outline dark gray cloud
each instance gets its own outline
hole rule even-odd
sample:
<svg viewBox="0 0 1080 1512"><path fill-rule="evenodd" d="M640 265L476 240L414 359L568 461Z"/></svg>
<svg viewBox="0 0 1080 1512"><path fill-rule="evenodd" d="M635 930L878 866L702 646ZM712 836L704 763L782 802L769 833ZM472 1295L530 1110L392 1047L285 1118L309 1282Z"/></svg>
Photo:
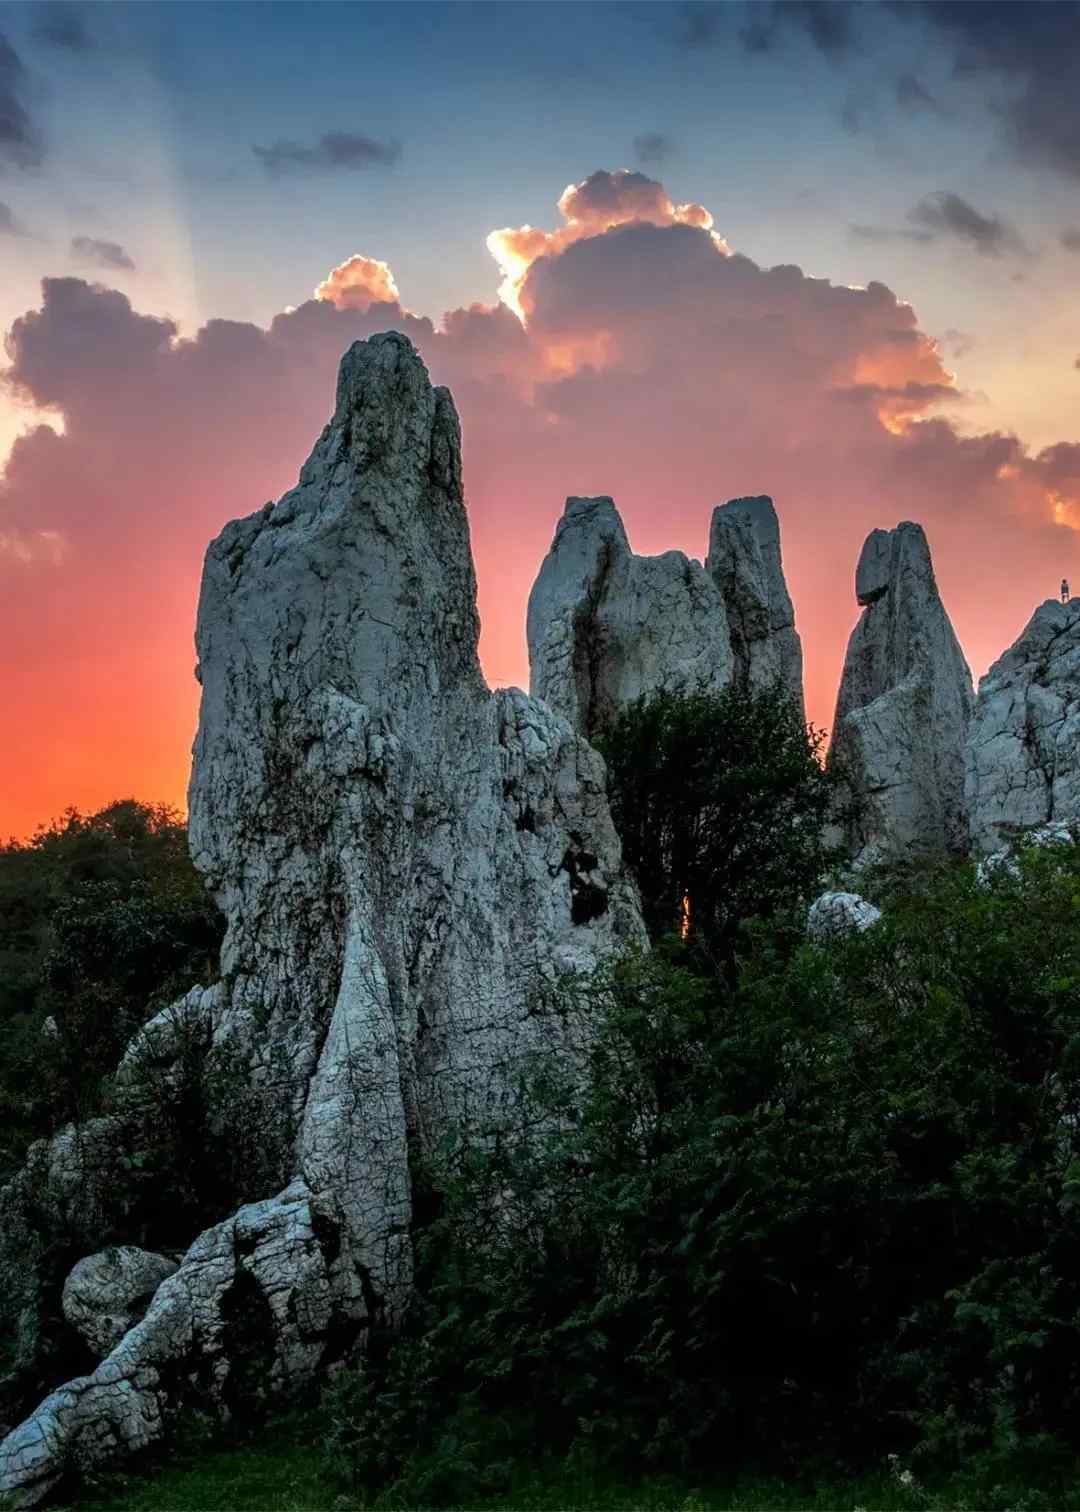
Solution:
<svg viewBox="0 0 1080 1512"><path fill-rule="evenodd" d="M1080 227L1071 226L1066 228L1061 232L1060 239L1061 245L1068 251L1075 253L1080 253Z"/></svg>
<svg viewBox="0 0 1080 1512"><path fill-rule="evenodd" d="M117 243L85 236L77 236L71 240L71 252L80 261L93 264L101 268L116 271L134 271L136 266L133 260L121 245Z"/></svg>
<svg viewBox="0 0 1080 1512"><path fill-rule="evenodd" d="M283 139L266 146L253 145L252 150L268 174L275 177L291 173L348 170L356 171L381 166L393 166L399 159L403 150L397 141L381 141L359 133L332 132L324 134L314 146Z"/></svg>
<svg viewBox="0 0 1080 1512"><path fill-rule="evenodd" d="M996 257L1008 252L1024 254L1027 249L1016 231L1000 217L984 215L959 195L950 191L938 191L923 197L910 211L908 218L917 226L965 241L983 255Z"/></svg>
<svg viewBox="0 0 1080 1512"><path fill-rule="evenodd" d="M24 100L26 72L20 57L4 33L0 31L0 171L13 166L22 169L38 167L44 154L40 132L31 117Z"/></svg>
<svg viewBox="0 0 1080 1512"><path fill-rule="evenodd" d="M820 53L837 60L851 52L855 44L854 7L850 0L762 0L747 5L748 19L739 32L739 38L746 50L755 53L767 53L773 51L785 32L790 30L805 34Z"/></svg>
<svg viewBox="0 0 1080 1512"><path fill-rule="evenodd" d="M985 80L1012 146L1022 155L1075 177L1080 177L1080 4L1075 0L890 0L890 11L907 21L922 21L952 47L954 77Z"/></svg>
<svg viewBox="0 0 1080 1512"><path fill-rule="evenodd" d="M651 132L636 136L633 143L635 154L640 163L656 165L668 161L674 154L676 149L673 140L665 134L657 132Z"/></svg>
<svg viewBox="0 0 1080 1512"><path fill-rule="evenodd" d="M34 38L46 44L73 53L83 53L93 50L95 43L87 28L84 11L81 7L66 0L39 0L34 9Z"/></svg>
<svg viewBox="0 0 1080 1512"><path fill-rule="evenodd" d="M1080 180L1080 0L889 0L855 7L843 0L764 0L744 7L745 22L737 32L747 51L780 57L783 34L804 34L820 52L839 64L857 53L874 53L895 73L895 27L877 22L899 20L924 32L922 51L944 60L953 81L964 84L964 96L957 98L958 109L969 100L973 85L989 110L987 118L1018 156ZM927 110L943 117L951 114L948 84L933 93L916 73L905 70L894 78L892 105L904 114ZM683 10L682 41L690 47L718 40L722 24L712 7L696 6ZM872 113L865 105L848 103L842 119L849 130L863 129Z"/></svg>
<svg viewBox="0 0 1080 1512"><path fill-rule="evenodd" d="M936 240L932 231L907 228L893 228L877 226L868 224L852 223L849 227L850 234L862 240L876 242L901 241L916 243L928 243Z"/></svg>
<svg viewBox="0 0 1080 1512"><path fill-rule="evenodd" d="M9 205L0 200L0 237L26 237L28 233Z"/></svg>

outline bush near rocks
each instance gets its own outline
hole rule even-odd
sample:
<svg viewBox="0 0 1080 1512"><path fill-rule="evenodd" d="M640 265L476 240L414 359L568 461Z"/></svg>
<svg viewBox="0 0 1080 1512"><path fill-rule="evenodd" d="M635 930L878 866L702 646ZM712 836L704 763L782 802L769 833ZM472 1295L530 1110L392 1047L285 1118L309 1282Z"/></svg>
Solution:
<svg viewBox="0 0 1080 1512"><path fill-rule="evenodd" d="M566 1006L599 1022L584 1089L539 1070L526 1085L521 1124L552 1129L543 1140L462 1141L445 1149L435 1177L443 1209L423 1235L419 1294L407 1330L334 1388L334 1440L361 1484L390 1502L471 1500L500 1486L539 1441L566 1457L694 1474L756 1463L802 1475L880 1465L897 1453L919 1483L963 1469L979 1506L1010 1506L1023 1486L1032 1506L1064 1505L1080 1441L1080 860L1061 850L1020 854L1017 874L980 886L970 865L943 868L892 902L876 928L813 947L782 918L750 930L735 985L656 954L613 964Z"/></svg>
<svg viewBox="0 0 1080 1512"><path fill-rule="evenodd" d="M756 688L730 685L718 692L682 696L663 691L639 698L620 713L597 743L607 763L609 794L626 861L639 884L644 919L654 940L680 930L714 962L731 955L744 921L814 897L822 874L837 857L822 834L835 797L836 778L821 769L823 733L805 724L799 704L781 683Z"/></svg>

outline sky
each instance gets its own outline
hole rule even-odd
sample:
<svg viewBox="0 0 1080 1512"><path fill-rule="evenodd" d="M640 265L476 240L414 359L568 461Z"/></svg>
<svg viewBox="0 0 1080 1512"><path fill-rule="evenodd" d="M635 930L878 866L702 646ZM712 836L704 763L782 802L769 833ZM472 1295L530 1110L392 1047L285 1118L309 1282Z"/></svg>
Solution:
<svg viewBox="0 0 1080 1512"><path fill-rule="evenodd" d="M387 328L405 330L458 403L488 681L527 686L524 603L568 494L612 494L637 551L705 553L711 507L741 493L773 495L805 655L809 717L829 729L846 641L856 618L853 568L867 531L914 518L926 527L943 596L976 678L1013 641L1037 605L1080 571L1080 11L1074 0L661 3L87 3L0 3L0 677L0 836L24 836L73 804L87 811L123 795L183 806L198 706L192 640L202 553L225 523L290 488L332 407L336 365L350 341Z"/></svg>

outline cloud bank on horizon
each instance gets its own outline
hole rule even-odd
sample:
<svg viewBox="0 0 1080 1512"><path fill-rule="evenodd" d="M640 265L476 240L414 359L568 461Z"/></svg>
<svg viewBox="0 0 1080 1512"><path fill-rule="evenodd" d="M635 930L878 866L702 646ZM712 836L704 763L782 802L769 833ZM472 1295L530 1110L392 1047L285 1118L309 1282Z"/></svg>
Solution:
<svg viewBox="0 0 1080 1512"><path fill-rule="evenodd" d="M807 276L794 264L765 268L726 245L703 205L674 203L657 180L625 170L593 173L563 192L557 228L501 228L488 239L503 277L498 302L450 310L438 324L407 309L387 263L358 253L331 269L313 297L268 323L210 319L188 339L168 317L139 313L124 293L78 278L44 279L40 306L16 319L7 340L9 390L62 422L62 432L44 423L16 441L0 486L0 586L9 609L6 741L0 833L24 832L72 801L88 807L125 792L182 802L197 705L191 641L202 552L227 519L253 511L291 486L331 407L338 359L350 341L393 327L411 336L437 382L451 386L461 414L486 668L492 682L525 682L524 603L567 494L612 493L639 553L678 547L703 556L711 506L737 494L771 493L781 516L785 561L806 652L810 716L829 725L845 641L856 616L851 576L868 530L915 518L928 531L944 598L977 673L1011 642L1035 606L1075 569L1080 518L1080 443L1065 440L1033 453L1011 434L964 432L952 416L965 397L912 307L879 282L858 289Z"/></svg>

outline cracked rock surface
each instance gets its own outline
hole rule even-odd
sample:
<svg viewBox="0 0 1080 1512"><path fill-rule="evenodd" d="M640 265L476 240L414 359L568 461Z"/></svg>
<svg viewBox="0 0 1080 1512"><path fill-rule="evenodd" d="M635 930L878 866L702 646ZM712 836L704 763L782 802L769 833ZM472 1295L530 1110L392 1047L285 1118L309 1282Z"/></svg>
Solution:
<svg viewBox="0 0 1080 1512"><path fill-rule="evenodd" d="M58 1389L0 1447L0 1488L25 1504L47 1492L69 1462L95 1464L158 1438L171 1410L192 1391L224 1410L252 1381L287 1391L338 1357L374 1315L393 1317L406 1300L411 1274L412 1179L417 1160L458 1120L489 1126L505 1113L524 1057L576 1054L563 1018L549 1009L556 980L644 937L636 896L624 875L599 757L552 708L514 689L489 692L478 667L475 582L462 489L459 422L448 390L434 388L408 339L392 332L353 344L341 363L334 411L291 493L227 527L207 551L196 632L202 700L189 800L191 853L227 920L220 985L200 996L196 1017L296 1133L279 1195L247 1206L197 1239L141 1320L92 1374ZM162 1020L145 1035L139 1053L165 1057L177 1025Z"/></svg>
<svg viewBox="0 0 1080 1512"><path fill-rule="evenodd" d="M882 917L881 910L858 894L844 891L831 891L820 895L809 908L807 916L807 936L812 942L820 944L868 929Z"/></svg>
<svg viewBox="0 0 1080 1512"><path fill-rule="evenodd" d="M62 1301L64 1316L99 1356L108 1354L145 1313L159 1285L178 1268L177 1262L163 1255L126 1245L104 1250L83 1258L72 1269L63 1288Z"/></svg>
<svg viewBox="0 0 1080 1512"><path fill-rule="evenodd" d="M1032 825L1067 824L1080 818L1080 598L1068 602L1046 601L1036 611L1016 642L981 678L966 751L966 792L973 849L989 853Z"/></svg>
<svg viewBox="0 0 1080 1512"><path fill-rule="evenodd" d="M768 498L737 499L714 510L706 566L675 550L651 557L634 555L612 499L570 497L530 596L527 622L532 690L588 737L597 734L624 707L642 695L661 690L678 693L718 691L731 683L759 686L779 679L802 703L801 649L782 569L778 520Z"/></svg>
<svg viewBox="0 0 1080 1512"><path fill-rule="evenodd" d="M160 1285L147 1312L91 1375L75 1379L50 1394L35 1413L5 1439L0 1454L3 1488L18 1506L34 1502L54 1487L63 1476L142 1449L162 1436L167 1416L184 1386L229 1410L243 1393L285 1391L311 1377L329 1349L365 1326L369 1316L358 1276L342 1238L340 1218L326 1199L321 1204L301 1180L275 1198L246 1208L198 1237L175 1272Z"/></svg>
<svg viewBox="0 0 1080 1512"><path fill-rule="evenodd" d="M856 594L863 611L848 644L834 721L829 761L843 766L858 813L847 820L846 840L855 854L855 864L936 852L964 853L968 840L964 787L964 750L973 703L972 677L938 592L926 536L920 526L906 521L890 531L876 530L866 540L856 571Z"/></svg>

